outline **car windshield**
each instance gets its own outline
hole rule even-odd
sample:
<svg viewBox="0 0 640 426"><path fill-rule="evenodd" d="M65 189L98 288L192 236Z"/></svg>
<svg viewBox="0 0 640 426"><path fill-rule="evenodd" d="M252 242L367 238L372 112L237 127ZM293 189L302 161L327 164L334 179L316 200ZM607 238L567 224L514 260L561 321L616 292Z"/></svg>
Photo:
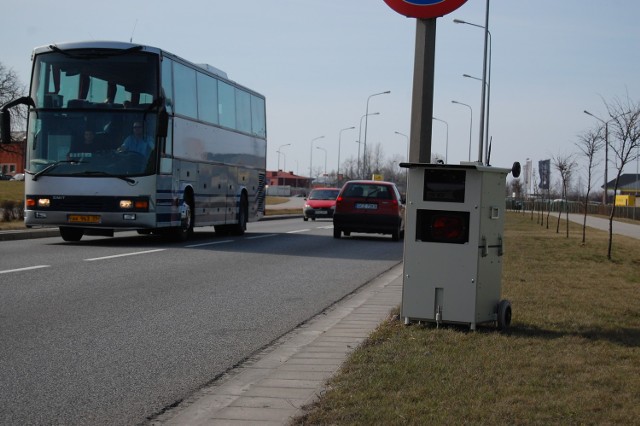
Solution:
<svg viewBox="0 0 640 426"><path fill-rule="evenodd" d="M308 198L311 200L334 200L337 198L339 191L338 189L325 189L323 190L313 190L310 194Z"/></svg>

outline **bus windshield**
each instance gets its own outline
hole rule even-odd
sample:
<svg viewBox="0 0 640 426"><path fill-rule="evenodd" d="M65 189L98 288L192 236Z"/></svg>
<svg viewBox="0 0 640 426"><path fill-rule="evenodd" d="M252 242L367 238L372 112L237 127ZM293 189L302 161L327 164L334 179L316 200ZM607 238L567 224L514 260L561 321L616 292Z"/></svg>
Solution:
<svg viewBox="0 0 640 426"><path fill-rule="evenodd" d="M27 144L27 169L31 174L66 176L135 176L155 173L156 160L156 106L153 102L158 98L158 55L140 52L136 48L128 50L90 49L65 51L59 50L37 55L34 59L34 68L31 95L37 107L30 114Z"/></svg>

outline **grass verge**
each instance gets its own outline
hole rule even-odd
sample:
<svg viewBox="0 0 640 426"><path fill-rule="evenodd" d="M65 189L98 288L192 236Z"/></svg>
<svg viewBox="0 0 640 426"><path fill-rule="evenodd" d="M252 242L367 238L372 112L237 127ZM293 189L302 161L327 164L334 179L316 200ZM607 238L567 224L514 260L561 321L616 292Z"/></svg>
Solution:
<svg viewBox="0 0 640 426"><path fill-rule="evenodd" d="M615 235L613 262L606 261L607 232L588 229L586 246L581 245L581 226L570 223L570 238L537 224L527 216L512 214L506 220L502 292L513 304L513 322L508 333L499 333L491 326L479 327L475 333L459 327L406 326L396 318L382 324L363 345L354 351L339 373L328 384L327 392L292 424L466 424L637 424L640 414L640 305L640 245L637 240Z"/></svg>

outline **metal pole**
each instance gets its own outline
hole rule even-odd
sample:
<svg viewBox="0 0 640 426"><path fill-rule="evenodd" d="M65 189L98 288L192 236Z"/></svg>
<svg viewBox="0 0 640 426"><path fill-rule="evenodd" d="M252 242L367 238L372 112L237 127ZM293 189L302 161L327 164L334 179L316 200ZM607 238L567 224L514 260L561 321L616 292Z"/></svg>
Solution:
<svg viewBox="0 0 640 426"><path fill-rule="evenodd" d="M473 121L472 116L473 116L472 112L472 108L470 105L453 100L452 99L452 103L463 105L470 109L470 123L469 138L468 161L470 162L471 149L472 141L472 123Z"/></svg>
<svg viewBox="0 0 640 426"><path fill-rule="evenodd" d="M340 161L341 141L341 136L342 132L346 130L355 129L355 128L356 127L353 126L339 130L339 139L338 158L338 162L336 176L336 181L339 182L340 176L340 171L339 173L340 167Z"/></svg>
<svg viewBox="0 0 640 426"><path fill-rule="evenodd" d="M406 138L406 158L408 162L409 160L409 136L400 132L396 131L394 133L402 136Z"/></svg>
<svg viewBox="0 0 640 426"><path fill-rule="evenodd" d="M489 157L490 153L489 148L490 140L489 135L490 113L490 104L491 82L491 66L492 62L491 58L492 54L492 39L491 34L487 28L485 33L488 34L489 40L489 49L488 72L487 90L486 109L486 120L485 139L486 146L485 153L485 164L489 165L490 158Z"/></svg>
<svg viewBox="0 0 640 426"><path fill-rule="evenodd" d="M434 120L442 122L446 125L446 138L445 157L445 164L448 164L448 123L444 120L439 119L435 117L433 117Z"/></svg>
<svg viewBox="0 0 640 426"><path fill-rule="evenodd" d="M290 143L288 144L284 144L279 146L277 153L278 153L278 170L280 170L280 159L281 149L284 147L292 145Z"/></svg>
<svg viewBox="0 0 640 426"><path fill-rule="evenodd" d="M490 1L486 0L485 34L484 43L483 72L483 80L481 100L480 126L478 162L483 162L483 143L484 131L485 107L486 93L487 71L487 61L488 57L487 52L488 47L489 15L489 5ZM485 141L485 152L488 152L488 141Z"/></svg>
<svg viewBox="0 0 640 426"><path fill-rule="evenodd" d="M319 136L321 137L317 137L311 140L310 159L310 165L309 169L310 171L309 176L310 182L312 179L312 162L313 146L313 142L316 140L324 138L324 136Z"/></svg>
<svg viewBox="0 0 640 426"><path fill-rule="evenodd" d="M605 122L605 159L604 182L603 206L608 204L608 162L608 122Z"/></svg>
<svg viewBox="0 0 640 426"><path fill-rule="evenodd" d="M609 147L608 140L608 122L614 119L615 117L608 121L606 121L598 117L586 110L582 111L588 115L598 120L604 124L605 128L605 160L604 181L603 204L606 207L608 199L607 195L608 173L608 145Z"/></svg>
<svg viewBox="0 0 640 426"><path fill-rule="evenodd" d="M434 89L436 28L436 18L417 19L415 57L412 101L409 162L426 163L431 162L432 126Z"/></svg>
<svg viewBox="0 0 640 426"><path fill-rule="evenodd" d="M372 97L385 94L389 94L390 92L391 91L386 91L384 92L376 93L369 96L367 100L365 118L365 132L364 136L363 159L363 168L365 173L367 173L366 162L366 155L367 139L367 135L368 115L369 101Z"/></svg>
<svg viewBox="0 0 640 426"><path fill-rule="evenodd" d="M362 132L362 120L369 115L377 115L381 114L378 112L374 112L376 113L369 113L362 116L360 120L358 141L358 151L357 164L358 178L362 178L362 172L360 164L360 147L362 143L362 138L361 140Z"/></svg>
<svg viewBox="0 0 640 426"><path fill-rule="evenodd" d="M324 151L325 156L324 167L324 174L326 177L327 173L327 150L324 148L318 146L317 149Z"/></svg>

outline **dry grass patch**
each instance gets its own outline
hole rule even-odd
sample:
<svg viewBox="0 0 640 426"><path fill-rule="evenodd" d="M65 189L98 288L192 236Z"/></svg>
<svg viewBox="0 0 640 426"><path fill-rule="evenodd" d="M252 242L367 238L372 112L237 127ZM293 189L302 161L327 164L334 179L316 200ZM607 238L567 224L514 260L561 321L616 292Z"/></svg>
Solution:
<svg viewBox="0 0 640 426"><path fill-rule="evenodd" d="M327 393L294 424L445 424L634 424L640 416L640 379L640 245L637 240L614 235L613 263L606 260L607 236L605 232L588 229L586 246L581 246L581 226L570 224L570 239L536 223L529 218L514 214L508 217L505 232L506 247L503 272L503 296L511 300L514 309L512 327L508 333L499 333L492 327L479 327L475 333L459 327L405 326L398 319L383 323L364 344L355 351L337 376L330 381Z"/></svg>

